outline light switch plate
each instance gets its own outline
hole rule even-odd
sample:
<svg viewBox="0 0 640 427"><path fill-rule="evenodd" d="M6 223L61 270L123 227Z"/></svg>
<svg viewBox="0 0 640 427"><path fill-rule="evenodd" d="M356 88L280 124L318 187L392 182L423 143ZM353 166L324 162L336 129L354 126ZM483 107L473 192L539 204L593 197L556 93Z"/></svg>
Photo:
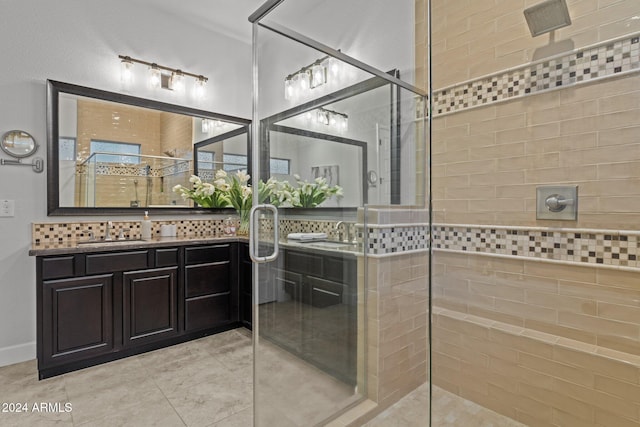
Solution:
<svg viewBox="0 0 640 427"><path fill-rule="evenodd" d="M536 215L536 219L553 220L569 220L573 221L577 220L578 204L578 186L574 185L567 185L563 186L541 186L536 188L536 206L537 210ZM549 206L547 202L549 198L566 201L566 206L554 212Z"/></svg>
<svg viewBox="0 0 640 427"><path fill-rule="evenodd" d="M15 201L13 200L2 199L1 201L0 199L0 217L14 217L15 205Z"/></svg>

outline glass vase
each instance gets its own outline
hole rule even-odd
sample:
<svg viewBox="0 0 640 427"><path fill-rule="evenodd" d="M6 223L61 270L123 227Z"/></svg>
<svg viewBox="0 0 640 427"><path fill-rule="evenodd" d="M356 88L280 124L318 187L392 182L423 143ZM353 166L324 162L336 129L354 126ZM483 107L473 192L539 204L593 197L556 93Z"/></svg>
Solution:
<svg viewBox="0 0 640 427"><path fill-rule="evenodd" d="M238 227L236 231L236 235L241 236L249 236L250 209L245 210L239 210L238 213L240 218Z"/></svg>

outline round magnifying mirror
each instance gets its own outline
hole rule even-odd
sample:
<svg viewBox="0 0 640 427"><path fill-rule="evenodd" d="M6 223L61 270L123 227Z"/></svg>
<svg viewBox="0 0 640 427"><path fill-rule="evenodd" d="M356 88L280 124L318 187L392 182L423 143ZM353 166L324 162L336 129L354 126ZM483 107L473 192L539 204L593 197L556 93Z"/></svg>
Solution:
<svg viewBox="0 0 640 427"><path fill-rule="evenodd" d="M374 185L378 182L378 177L377 173L373 170L369 170L367 175L367 179L369 183L369 184Z"/></svg>
<svg viewBox="0 0 640 427"><path fill-rule="evenodd" d="M29 133L18 130L12 130L5 133L0 144L0 148L7 154L16 158L21 158L29 156L35 153L38 147L34 138Z"/></svg>

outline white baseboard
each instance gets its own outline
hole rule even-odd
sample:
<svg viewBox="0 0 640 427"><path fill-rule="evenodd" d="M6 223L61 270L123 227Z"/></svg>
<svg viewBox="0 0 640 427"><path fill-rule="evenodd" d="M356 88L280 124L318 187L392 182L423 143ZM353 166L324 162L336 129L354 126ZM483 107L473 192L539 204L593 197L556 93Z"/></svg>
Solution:
<svg viewBox="0 0 640 427"><path fill-rule="evenodd" d="M21 344L13 346L0 348L0 366L4 366L26 361L31 360L36 358L36 342L28 342L30 343Z"/></svg>

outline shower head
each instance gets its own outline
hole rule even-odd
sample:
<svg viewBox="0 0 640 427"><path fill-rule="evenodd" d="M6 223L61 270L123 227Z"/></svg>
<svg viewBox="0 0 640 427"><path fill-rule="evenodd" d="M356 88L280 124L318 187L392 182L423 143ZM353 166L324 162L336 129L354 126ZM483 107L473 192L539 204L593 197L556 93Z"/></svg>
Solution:
<svg viewBox="0 0 640 427"><path fill-rule="evenodd" d="M523 10L524 14L532 36L533 37L567 26L571 24L571 20L567 6L566 0L548 0Z"/></svg>

